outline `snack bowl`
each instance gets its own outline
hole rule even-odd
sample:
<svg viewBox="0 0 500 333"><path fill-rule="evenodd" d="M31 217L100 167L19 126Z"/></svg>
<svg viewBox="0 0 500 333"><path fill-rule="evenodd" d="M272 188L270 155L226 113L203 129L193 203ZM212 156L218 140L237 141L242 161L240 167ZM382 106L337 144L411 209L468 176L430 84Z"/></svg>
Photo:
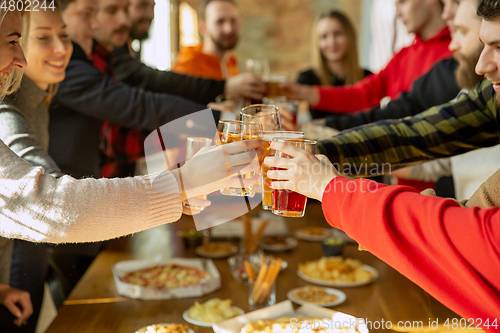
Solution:
<svg viewBox="0 0 500 333"><path fill-rule="evenodd" d="M322 249L325 257L340 256L342 255L342 251L345 243L344 242L341 238L329 237L331 238L327 238L322 241Z"/></svg>
<svg viewBox="0 0 500 333"><path fill-rule="evenodd" d="M135 333L144 333L155 332L153 328L157 327L158 328L164 327L167 328L167 333L168 332L173 333L180 332L177 330L170 330L168 329L171 325L178 326L176 327L180 326L178 324L158 323L159 324L154 324L142 327L143 328L138 329ZM195 333L193 329L188 327L186 331L188 333ZM159 329L158 331L162 332L164 330Z"/></svg>
<svg viewBox="0 0 500 333"><path fill-rule="evenodd" d="M248 276L245 269L244 264L244 260L249 260L251 266L253 270L257 272L260 270L261 263L260 254L263 252L257 253L250 255L238 255L232 256L228 258L228 265L229 263L231 273L238 282L248 286L249 284ZM281 267L280 271L281 271L287 268L288 264L286 261L283 261ZM269 256L264 255L265 260L269 264L270 260Z"/></svg>
<svg viewBox="0 0 500 333"><path fill-rule="evenodd" d="M187 249L191 248L195 248L202 245L204 241L204 239L208 237L208 231L197 231L193 229L192 230L182 231L178 231L177 235L183 240L184 247Z"/></svg>

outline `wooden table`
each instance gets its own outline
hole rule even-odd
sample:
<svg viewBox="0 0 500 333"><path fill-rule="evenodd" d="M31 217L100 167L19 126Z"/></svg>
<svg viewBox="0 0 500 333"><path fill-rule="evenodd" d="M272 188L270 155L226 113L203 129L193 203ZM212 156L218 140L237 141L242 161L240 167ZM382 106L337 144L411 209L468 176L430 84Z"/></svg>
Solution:
<svg viewBox="0 0 500 333"><path fill-rule="evenodd" d="M134 258L167 258L175 256L196 257L192 249L185 251L177 234L178 230L193 229L193 219L185 216L178 222L153 229L135 235L110 242L106 249L100 253L71 294L46 333L73 332L90 332L95 333L106 332L133 333L138 328L155 323L185 323L181 314L194 303L195 298L157 301L145 301L129 299L117 294L111 270L112 265L117 262ZM391 321L395 326L398 321L422 321L426 327L429 319L438 319L441 324L448 318L459 317L438 302L417 286L390 267L369 253L358 251L356 245L348 245L344 250L344 256L357 258L379 270L380 276L376 282L366 286L351 288L339 288L347 294L347 301L333 309L372 321ZM277 280L277 302L285 300L288 290L308 284L296 275L298 263L322 257L321 243L298 240L297 248L277 255L288 262L288 268L280 274ZM217 297L224 299L230 298L236 306L248 311L248 288L236 282L231 275L226 259L218 259L213 261L222 276L222 287L213 293L197 299L202 302ZM328 227L321 210L320 204L316 202L309 202L305 218L300 219L286 218L287 224L291 235L298 229L308 225ZM214 332L210 329L191 325L196 332L206 333Z"/></svg>

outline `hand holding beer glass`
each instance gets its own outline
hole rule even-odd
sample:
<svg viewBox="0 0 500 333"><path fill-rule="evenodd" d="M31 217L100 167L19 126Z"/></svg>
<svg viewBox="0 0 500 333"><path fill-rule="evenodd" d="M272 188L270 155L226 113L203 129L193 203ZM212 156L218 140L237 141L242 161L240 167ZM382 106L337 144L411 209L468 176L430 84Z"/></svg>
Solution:
<svg viewBox="0 0 500 333"><path fill-rule="evenodd" d="M318 160L315 155L318 153L317 142L303 139L274 138L272 142L270 154L266 159L266 164L271 168L266 175L273 180L270 184L272 191L272 213L282 216L291 217L300 217L304 216L307 199L307 197L299 192L304 192L308 193L307 187L314 186L314 181L306 181L301 177L305 174L308 180L314 177L313 173L314 169L308 169L304 170L303 165L313 158Z"/></svg>
<svg viewBox="0 0 500 333"><path fill-rule="evenodd" d="M231 143L245 140L258 139L262 139L262 125L258 123L233 120L220 120L218 126L218 130L216 138L216 143L219 145L225 145ZM243 186L238 188L234 187L221 189L221 194L232 196L249 196L253 195L252 186L243 187ZM260 176L260 175L251 174L240 175L244 179L248 179ZM259 158L259 163L263 162Z"/></svg>
<svg viewBox="0 0 500 333"><path fill-rule="evenodd" d="M264 148L264 158L268 156L271 148L270 147L272 140L275 138L301 139L305 138L303 132L286 131L264 131L262 136L264 140L267 144ZM262 206L264 210L272 210L272 189L269 187L268 183L272 181L267 175L267 173L270 169L264 162L262 165Z"/></svg>

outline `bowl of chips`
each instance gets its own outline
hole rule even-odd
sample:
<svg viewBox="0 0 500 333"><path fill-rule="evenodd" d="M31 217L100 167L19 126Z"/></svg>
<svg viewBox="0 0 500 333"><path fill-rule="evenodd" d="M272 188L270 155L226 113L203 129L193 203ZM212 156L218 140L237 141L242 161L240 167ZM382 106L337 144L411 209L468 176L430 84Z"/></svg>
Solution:
<svg viewBox="0 0 500 333"><path fill-rule="evenodd" d="M195 325L206 327L211 327L212 325L240 315L245 313L242 309L234 306L232 306L232 300L228 299L224 300L218 298L214 298L204 303L200 303L196 301L194 305L188 309L183 314L183 318L188 322Z"/></svg>

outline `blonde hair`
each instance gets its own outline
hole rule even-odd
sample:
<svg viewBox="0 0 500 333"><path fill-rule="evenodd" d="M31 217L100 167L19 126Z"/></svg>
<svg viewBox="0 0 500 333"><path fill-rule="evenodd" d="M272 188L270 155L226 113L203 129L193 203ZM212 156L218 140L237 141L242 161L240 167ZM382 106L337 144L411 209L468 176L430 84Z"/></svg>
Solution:
<svg viewBox="0 0 500 333"><path fill-rule="evenodd" d="M319 48L319 37L317 31L317 27L320 20L325 19L330 19L337 20L342 26L348 40L347 51L344 57L343 62L345 70L345 84L353 84L364 78L364 70L359 66L358 57L357 37L354 28L352 24L345 14L335 10L331 10L321 14L317 19L316 19L312 33L312 60L313 70L319 78L322 85L331 85L330 76L330 72L327 65L327 62Z"/></svg>
<svg viewBox="0 0 500 333"><path fill-rule="evenodd" d="M6 95L10 94L16 91L20 86L24 70L20 68L14 68L12 73L9 76L5 84L0 90L0 101ZM20 43L23 52L26 52L29 39L29 34L31 15L31 11L20 11L22 19L22 32L21 30L22 37ZM6 11L5 8L0 8L0 30L2 24L5 17L9 11Z"/></svg>

